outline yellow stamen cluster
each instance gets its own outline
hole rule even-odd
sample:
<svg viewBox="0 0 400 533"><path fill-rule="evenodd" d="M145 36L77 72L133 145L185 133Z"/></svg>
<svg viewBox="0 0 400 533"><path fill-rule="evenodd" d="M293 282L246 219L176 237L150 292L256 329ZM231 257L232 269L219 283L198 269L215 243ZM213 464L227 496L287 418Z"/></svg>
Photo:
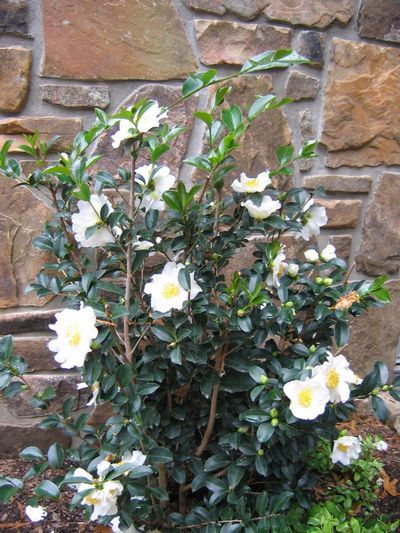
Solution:
<svg viewBox="0 0 400 533"><path fill-rule="evenodd" d="M174 298L179 295L180 291L180 288L178 284L174 283L166 283L163 288L162 293L163 297L166 299L170 299Z"/></svg>
<svg viewBox="0 0 400 533"><path fill-rule="evenodd" d="M312 392L310 388L304 388L299 392L298 396L298 400L301 406L306 408L310 407L310 406L312 402Z"/></svg>
<svg viewBox="0 0 400 533"><path fill-rule="evenodd" d="M332 369L327 372L326 379L326 384L328 388L333 389L337 387L340 379L339 374L336 370Z"/></svg>
<svg viewBox="0 0 400 533"><path fill-rule="evenodd" d="M256 188L259 184L259 182L258 178L251 178L253 179L248 179L246 182L246 186L251 189L252 189Z"/></svg>
<svg viewBox="0 0 400 533"><path fill-rule="evenodd" d="M337 445L339 446L337 446L339 450L343 452L347 452L350 447L350 446L342 444L341 442L340 444Z"/></svg>
<svg viewBox="0 0 400 533"><path fill-rule="evenodd" d="M79 330L79 327L75 324L68 326L66 337L67 335L68 343L71 347L75 347L78 346L81 341L81 334Z"/></svg>

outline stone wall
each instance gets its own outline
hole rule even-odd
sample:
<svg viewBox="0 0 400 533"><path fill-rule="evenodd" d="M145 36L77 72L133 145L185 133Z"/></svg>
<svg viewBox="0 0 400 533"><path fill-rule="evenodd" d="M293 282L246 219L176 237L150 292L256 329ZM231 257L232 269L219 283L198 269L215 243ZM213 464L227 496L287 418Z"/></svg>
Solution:
<svg viewBox="0 0 400 533"><path fill-rule="evenodd" d="M355 277L388 273L394 302L383 311L371 310L353 326L348 351L358 372L365 373L379 357L393 368L400 331L400 283L398 279L400 251L400 1L396 0L117 0L0 0L0 144L10 138L15 140L12 149L18 158L17 146L23 139L22 134L37 131L46 138L59 134L58 148L65 148L81 127L91 124L94 106L111 112L148 94L165 105L178 98L180 80L193 71L214 65L227 74L248 57L270 48L292 47L310 59L311 65L238 79L231 100L245 105L257 95L273 90L278 96L290 95L296 102L283 111L277 109L256 120L252 131L247 134L238 156L240 169L253 173L274 165L274 151L278 144L296 143L315 137L321 140L320 158L297 167L292 183L312 189L322 184L329 194L323 201L330 218L319 244L333 243L341 256L356 264ZM47 348L48 325L60 303L37 299L23 291L45 258L30 246L51 211L42 198L0 179L0 230L2 249L0 260L0 335L14 333L17 352L27 358L33 392L50 382L57 389L60 400L74 389L75 375L58 370ZM31 408L28 398L0 404L0 453L12 453L27 441L43 442L50 437L37 431L39 413ZM190 168L181 166L182 157L200 152L203 132L201 125L191 121L188 113L207 104L207 94L175 108L170 120L187 124L189 132L177 142L167 164L185 180L191 179ZM124 160L122 152L112 150L108 136L99 143L106 156L102 163L111 171ZM27 160L23 165L28 173L31 166Z"/></svg>

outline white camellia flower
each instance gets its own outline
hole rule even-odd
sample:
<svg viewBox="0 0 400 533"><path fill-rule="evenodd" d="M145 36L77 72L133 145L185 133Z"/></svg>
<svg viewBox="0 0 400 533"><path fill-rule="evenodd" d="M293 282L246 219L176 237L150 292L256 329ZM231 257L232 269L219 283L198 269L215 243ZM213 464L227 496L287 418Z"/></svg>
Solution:
<svg viewBox="0 0 400 533"><path fill-rule="evenodd" d="M74 477L86 478L88 482L80 483L76 487L78 492L82 492L87 490L94 489L81 500L83 505L93 506L93 511L90 518L91 521L97 520L99 517L113 515L118 512L117 500L118 496L122 494L123 490L122 484L118 481L103 481L101 477L98 479L94 479L92 475L81 468L79 468L74 471ZM103 472L107 469L101 467L99 470Z"/></svg>
<svg viewBox="0 0 400 533"><path fill-rule="evenodd" d="M249 199L241 203L242 206L246 208L251 216L257 220L263 220L271 216L271 214L280 209L281 205L279 201L272 200L272 198L266 195L267 196L263 196L261 203L259 206L254 203Z"/></svg>
<svg viewBox="0 0 400 533"><path fill-rule="evenodd" d="M142 251L146 251L149 250L154 247L154 244L150 241L145 240L138 236L137 240L132 243L132 246L134 250Z"/></svg>
<svg viewBox="0 0 400 533"><path fill-rule="evenodd" d="M34 507L29 505L28 505L25 510L26 514L27 515L31 522L38 522L44 519L47 515L47 511L41 506Z"/></svg>
<svg viewBox="0 0 400 533"><path fill-rule="evenodd" d="M301 236L304 240L308 241L310 237L318 235L320 232L320 227L326 224L328 220L326 213L325 207L318 207L313 205L314 203L312 199L310 199L303 208L304 216L303 214L302 221L303 227L301 232L296 235L297 238Z"/></svg>
<svg viewBox="0 0 400 533"><path fill-rule="evenodd" d="M289 275L292 277L296 277L299 271L299 265L294 263L290 263L288 266L287 271L288 275Z"/></svg>
<svg viewBox="0 0 400 533"><path fill-rule="evenodd" d="M312 377L326 386L329 392L330 400L335 403L346 402L350 396L350 384L354 384L356 381L355 375L349 367L349 363L344 355L333 356L332 354L329 354L326 362L313 368Z"/></svg>
<svg viewBox="0 0 400 533"><path fill-rule="evenodd" d="M179 271L185 266L181 263L169 262L164 265L162 273L153 275L150 281L144 286L144 293L151 295L151 308L164 314L172 309L182 309L183 305L188 299L192 300L201 292L201 288L194 279L194 273L190 273L191 288L189 292L184 289L180 284L178 280Z"/></svg>
<svg viewBox="0 0 400 533"><path fill-rule="evenodd" d="M160 108L157 102L154 100L152 104L144 113L140 114L140 110L135 113L132 121L125 119L121 119L119 122L119 130L113 135L111 137L113 141L111 146L114 148L119 148L120 144L125 140L133 137L138 133L145 133L154 127L158 127L161 119L167 117L167 112Z"/></svg>
<svg viewBox="0 0 400 533"><path fill-rule="evenodd" d="M317 263L319 260L319 252L314 249L309 249L304 252L304 255L307 261L311 263Z"/></svg>
<svg viewBox="0 0 400 533"><path fill-rule="evenodd" d="M138 183L142 186L143 195L140 207L146 210L153 209L161 211L165 209L165 204L162 198L163 193L172 188L176 180L176 178L170 173L170 169L165 166L157 168L150 164L139 167L136 171L144 180L144 184L139 181Z"/></svg>
<svg viewBox="0 0 400 533"><path fill-rule="evenodd" d="M115 241L115 237L111 231L106 227L100 227L88 238L86 238L86 230L94 225L101 223L100 213L103 206L107 204L109 214L114 211L107 197L103 194L100 195L92 194L89 201L80 200L77 204L79 212L73 214L71 218L72 222L72 229L75 235L75 239L83 247L95 247L104 246ZM115 235L121 234L120 228L114 228Z"/></svg>
<svg viewBox="0 0 400 533"><path fill-rule="evenodd" d="M95 326L96 318L94 311L91 307L85 307L82 302L79 310L66 309L59 313L55 313L56 323L48 326L57 333L57 338L50 341L48 346L51 351L56 352L55 360L60 363L62 368L70 369L74 367L82 367L84 363L86 356L91 350L91 341L97 337L98 331Z"/></svg>
<svg viewBox="0 0 400 533"><path fill-rule="evenodd" d="M328 262L331 260L336 258L336 250L334 246L330 244L329 244L321 251L320 256L323 261Z"/></svg>
<svg viewBox="0 0 400 533"><path fill-rule="evenodd" d="M138 530L133 526L131 526L127 529L121 529L120 526L120 517L118 516L111 520L110 524L112 528L112 532L115 533L138 533Z"/></svg>
<svg viewBox="0 0 400 533"><path fill-rule="evenodd" d="M289 408L293 415L298 418L304 420L312 420L324 413L326 405L329 401L330 398L328 389L318 381L308 378L305 381L295 380L285 384L283 390L285 394L291 401Z"/></svg>
<svg viewBox="0 0 400 533"><path fill-rule="evenodd" d="M273 286L277 288L281 285L279 279L285 272L288 264L284 262L285 258L284 248L282 247L275 257L269 264L271 270L267 276L266 282L268 286Z"/></svg>
<svg viewBox="0 0 400 533"><path fill-rule="evenodd" d="M345 466L347 466L354 460L358 459L361 453L361 445L359 437L349 436L343 436L334 441L334 445L333 450L330 456L333 463L337 463L339 462Z"/></svg>
<svg viewBox="0 0 400 533"><path fill-rule="evenodd" d="M260 192L264 191L267 186L271 184L271 180L269 177L269 173L270 172L266 171L259 174L254 178L248 178L245 173L240 173L240 179L235 179L232 184L232 188L235 192L242 193L251 193Z"/></svg>
<svg viewBox="0 0 400 533"><path fill-rule="evenodd" d="M138 450L135 450L131 452L130 451L126 451L123 455L120 462L117 462L118 466L123 465L129 465L133 468L136 467L141 466L145 463L146 459L147 456L142 453L142 452Z"/></svg>
<svg viewBox="0 0 400 533"><path fill-rule="evenodd" d="M384 440L380 440L374 444L376 449L376 450L381 451L387 451L389 446L388 445Z"/></svg>

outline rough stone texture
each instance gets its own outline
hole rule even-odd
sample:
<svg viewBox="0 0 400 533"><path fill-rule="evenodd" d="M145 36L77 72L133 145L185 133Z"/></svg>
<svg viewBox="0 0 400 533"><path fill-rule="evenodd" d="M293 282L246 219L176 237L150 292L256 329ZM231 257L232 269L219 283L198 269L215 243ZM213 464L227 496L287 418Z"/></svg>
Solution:
<svg viewBox="0 0 400 533"><path fill-rule="evenodd" d="M126 0L115 2L93 2L93 0L70 0L64 3L57 0L43 0L45 50L42 72L44 76L61 78L118 80L131 79L145 79L162 80L172 78L185 78L187 74L197 68L196 61L182 22L171 0Z"/></svg>
<svg viewBox="0 0 400 533"><path fill-rule="evenodd" d="M9 421L0 421L0 458L16 457L21 450L30 445L34 445L46 451L52 442L58 442L64 446L68 446L71 439L61 431L56 429L44 430L40 428L37 420L32 420L26 419L24 424L16 424L15 418Z"/></svg>
<svg viewBox="0 0 400 533"><path fill-rule="evenodd" d="M352 228L357 226L360 217L362 204L362 200L338 199L325 199L317 198L316 203L325 207L327 212L328 220L327 224L323 227L326 229L335 228L337 229L342 228Z"/></svg>
<svg viewBox="0 0 400 533"><path fill-rule="evenodd" d="M304 181L304 187L308 189L314 189L318 187L323 187L327 192L342 193L369 193L372 183L372 177L368 176L335 175L320 175L318 176L307 176Z"/></svg>
<svg viewBox="0 0 400 533"><path fill-rule="evenodd" d="M48 349L48 342L50 341L50 337L29 336L23 337L14 337L13 344L14 354L18 355L24 358L27 363L27 371L29 372L59 369L59 364L55 362L54 356L55 354Z"/></svg>
<svg viewBox="0 0 400 533"><path fill-rule="evenodd" d="M337 256L346 261L348 261L351 255L352 235L333 235L329 237L329 244L331 244L335 247Z"/></svg>
<svg viewBox="0 0 400 533"><path fill-rule="evenodd" d="M193 116L196 106L196 97L193 97L175 106L168 112L168 116L165 122L171 126L176 124L186 127L187 131L173 140L170 144L171 149L160 158L160 164L166 164L171 170L174 175L177 176L186 152L188 142L193 123ZM96 148L96 153L101 153L105 155L98 163L92 167L92 173L104 169L116 175L119 166L130 167L130 156L124 152L123 145L118 149L113 149L111 137L119 127L112 128L100 139ZM128 99L121 103L119 107L130 107L144 97L155 99L162 106L168 106L175 102L180 98L181 94L180 88L172 87L161 85L147 84L134 92ZM138 165L145 163L145 161L139 161Z"/></svg>
<svg viewBox="0 0 400 533"><path fill-rule="evenodd" d="M350 20L354 13L355 5L355 0L300 0L296 1L290 0L268 0L264 12L268 19L276 21L287 22L294 25L300 25L319 28L325 28L334 22L345 24Z"/></svg>
<svg viewBox="0 0 400 533"><path fill-rule="evenodd" d="M79 401L74 404L74 409L78 408L83 396L76 388L77 383L81 382L80 376L76 374L42 374L38 375L32 374L26 374L25 379L30 388L29 390L22 394L20 394L11 399L2 399L0 402L11 414L19 418L22 418L43 416L43 410L36 408L31 405L31 401L34 395L43 390L49 386L53 387L56 393L56 397L52 401L52 408L56 411L60 410L64 401L68 397L77 397ZM81 391L84 393L84 389Z"/></svg>
<svg viewBox="0 0 400 533"><path fill-rule="evenodd" d="M399 318L400 310L400 280L392 280L386 284L391 294L392 304L387 304L382 308L370 308L359 317L350 318L350 330L349 345L343 350L349 357L351 362L351 366L354 371L362 376L371 371L376 361L381 359L388 367L392 373L395 363L397 346L400 333L400 322Z"/></svg>
<svg viewBox="0 0 400 533"><path fill-rule="evenodd" d="M398 0L368 0L363 0L357 21L357 27L359 34L363 37L371 38L391 42L400 42L400 8Z"/></svg>
<svg viewBox="0 0 400 533"><path fill-rule="evenodd" d="M394 400L388 392L381 391L379 395L385 402L386 406L388 410L388 418L386 424L391 428L396 431L397 434L400 434L400 401ZM367 398L363 399L355 399L355 405L358 417L365 418L370 416L374 416L372 405L371 398Z"/></svg>
<svg viewBox="0 0 400 533"><path fill-rule="evenodd" d="M14 141L10 148L10 152L15 153L20 151L18 146L27 143L22 134L32 134L38 130L41 140L47 141L58 135L62 136L53 145L52 150L65 150L69 148L75 136L80 132L82 123L81 119L53 117L49 116L45 117L36 117L32 116L30 117L4 118L0 120L0 146L9 139Z"/></svg>
<svg viewBox="0 0 400 533"><path fill-rule="evenodd" d="M400 264L400 174L390 173L384 173L379 180L374 197L366 212L362 234L362 239L356 260L358 269L370 275L378 275L383 273L394 274L398 272Z"/></svg>
<svg viewBox="0 0 400 533"><path fill-rule="evenodd" d="M309 140L315 139L315 133L313 121L312 114L310 109L306 109L299 113L300 137L301 144ZM301 171L306 171L310 170L313 166L313 159L307 159L298 161L298 166Z"/></svg>
<svg viewBox="0 0 400 533"><path fill-rule="evenodd" d="M43 101L56 105L64 107L77 108L91 108L95 107L105 109L110 103L108 86L94 86L72 85L40 85L41 96Z"/></svg>
<svg viewBox="0 0 400 533"><path fill-rule="evenodd" d="M291 98L296 101L307 99L311 99L316 98L319 90L320 83L318 79L316 78L297 71L290 71L288 79L286 85L285 92L286 90L286 96Z"/></svg>
<svg viewBox="0 0 400 533"><path fill-rule="evenodd" d="M28 7L27 0L0 0L0 35L8 34L28 37Z"/></svg>
<svg viewBox="0 0 400 533"><path fill-rule="evenodd" d="M46 220L50 218L50 209L41 202L23 187L13 188L14 184L11 179L0 177L0 232L3 249L0 259L0 308L6 308L18 305L44 305L49 299L39 299L32 293L24 294L24 289L34 278L43 263L48 259L48 255L32 247L32 241L41 231Z"/></svg>
<svg viewBox="0 0 400 533"><path fill-rule="evenodd" d="M326 35L322 33L315 31L309 30L311 31L303 31L299 34L296 45L296 51L301 55L305 57L311 61L310 66L317 68L322 68L324 63L324 51L326 39Z"/></svg>
<svg viewBox="0 0 400 533"><path fill-rule="evenodd" d="M231 13L244 19L249 20L256 17L262 10L265 7L267 0L183 0L187 7L191 8L198 11L203 12L211 13L219 15L223 15L227 13Z"/></svg>
<svg viewBox="0 0 400 533"><path fill-rule="evenodd" d="M242 24L233 22L218 20L195 20L195 26L201 60L206 65L228 64L241 65L249 58L262 52L269 49L286 48L290 48L291 36L291 30L289 29L271 26L263 24Z"/></svg>
<svg viewBox="0 0 400 533"><path fill-rule="evenodd" d="M59 308L53 309L16 312L5 312L0 314L0 335L36 332L44 332L49 333L49 329L48 325L55 322L54 314L63 310Z"/></svg>
<svg viewBox="0 0 400 533"><path fill-rule="evenodd" d="M267 168L276 168L275 152L277 147L291 143L291 134L285 117L281 109L274 109L266 112L255 119L246 133L242 136L239 148L233 152L237 167L237 171L232 173L229 182L224 185L229 188L231 182L235 179L240 172L244 172L250 175L256 174L263 171ZM272 89L272 81L269 75L264 74L253 76L246 76L230 81L232 91L226 99L226 105L238 104L243 109L248 109L256 95L268 94ZM292 183L291 177L284 176L274 184L281 189L290 187ZM209 99L213 97L213 91L210 91Z"/></svg>
<svg viewBox="0 0 400 533"><path fill-rule="evenodd" d="M30 73L32 58L32 51L24 48L15 46L16 47L0 48L0 111L7 112L17 112L21 110L25 102L28 93L30 80ZM1 12L1 3L0 5L0 14Z"/></svg>
<svg viewBox="0 0 400 533"><path fill-rule="evenodd" d="M324 100L322 141L328 152L326 164L331 167L346 165L358 167L385 164L389 165L400 164L400 108L398 104L400 96L400 50L393 48L342 40L334 38Z"/></svg>

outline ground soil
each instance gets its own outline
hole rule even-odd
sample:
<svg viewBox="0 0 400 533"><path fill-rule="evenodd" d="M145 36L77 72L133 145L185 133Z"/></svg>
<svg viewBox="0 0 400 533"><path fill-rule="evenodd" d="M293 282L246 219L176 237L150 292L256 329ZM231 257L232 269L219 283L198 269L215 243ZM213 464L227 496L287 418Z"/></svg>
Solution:
<svg viewBox="0 0 400 533"><path fill-rule="evenodd" d="M35 533L79 533L86 532L109 533L111 528L89 524L83 521L81 508L70 510L69 505L73 492L63 491L59 501L46 504L47 518L38 524L30 523L25 514L25 500L32 495L32 489L39 482L37 477L26 482L24 492L15 496L8 505L0 504L0 532ZM362 418L356 417L346 425L350 433L356 435L379 434L389 444L388 452L376 452L377 456L384 464L381 474L384 481L379 493L376 508L376 516L386 515L389 522L400 518L400 436L379 422L373 417ZM21 478L30 466L29 462L18 459L3 459L0 464L0 473L7 476ZM59 475L59 471L51 471L46 471L46 477Z"/></svg>

